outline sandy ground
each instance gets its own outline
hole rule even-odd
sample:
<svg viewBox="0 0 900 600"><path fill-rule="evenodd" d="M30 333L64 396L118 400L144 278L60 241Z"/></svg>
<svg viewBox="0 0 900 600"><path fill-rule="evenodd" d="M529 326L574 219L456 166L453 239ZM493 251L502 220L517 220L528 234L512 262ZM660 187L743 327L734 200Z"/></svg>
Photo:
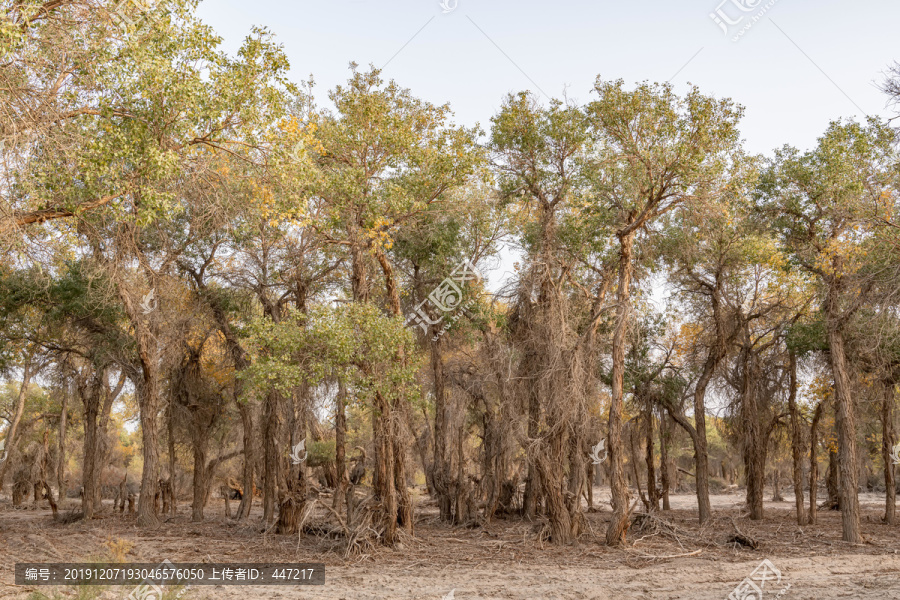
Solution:
<svg viewBox="0 0 900 600"><path fill-rule="evenodd" d="M527 600L724 599L767 558L781 573L781 581L771 580L764 586L762 599L900 599L900 527L882 524L883 500L875 495L861 495L864 544L852 545L840 541L840 513L821 512L817 526L797 527L790 502L767 503L764 522L751 522L741 515L742 495L713 495L714 520L702 529L696 522L695 498L691 495L672 496L672 511L658 515L664 521L632 526L627 549L610 549L601 543L609 513L606 490L596 490L601 509L587 515L587 531L574 546L558 547L542 542L538 534L541 525L516 519L495 521L484 528L449 527L438 522L435 505L423 497L417 509L416 535L406 539L400 549L380 549L372 555L343 558L341 541L308 535L302 537L263 535L257 507L248 522L237 523L222 517L221 501L211 501L205 523L191 523L186 506L156 530L137 529L130 517L105 513L90 523L56 524L45 509L15 509L0 500L0 598L91 598L114 599L126 597L134 588L15 587L13 572L15 562L73 562L111 559L111 545L125 552L123 561L158 563L165 559L175 562L325 562L327 583L323 586L196 586L186 590L170 589L164 598L245 600L259 598L354 600L445 600L518 599ZM736 528L760 542L756 551L726 543ZM739 600L762 600L752 595L736 595Z"/></svg>

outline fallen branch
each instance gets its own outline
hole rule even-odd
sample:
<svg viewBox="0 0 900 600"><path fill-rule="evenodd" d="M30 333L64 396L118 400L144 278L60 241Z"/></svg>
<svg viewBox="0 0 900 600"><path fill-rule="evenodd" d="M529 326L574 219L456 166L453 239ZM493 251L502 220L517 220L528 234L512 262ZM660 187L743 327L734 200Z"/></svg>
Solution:
<svg viewBox="0 0 900 600"><path fill-rule="evenodd" d="M643 557L657 559L661 560L664 559L670 559L684 557L694 556L698 555L703 552L703 548L690 552L671 555L659 556L647 554L638 551L630 550L627 552L639 555Z"/></svg>

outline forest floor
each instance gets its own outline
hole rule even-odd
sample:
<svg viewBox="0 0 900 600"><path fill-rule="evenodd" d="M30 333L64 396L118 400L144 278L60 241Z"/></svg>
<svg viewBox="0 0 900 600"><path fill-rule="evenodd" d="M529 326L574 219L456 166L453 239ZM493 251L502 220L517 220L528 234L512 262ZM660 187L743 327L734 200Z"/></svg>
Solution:
<svg viewBox="0 0 900 600"><path fill-rule="evenodd" d="M797 527L791 502L766 502L766 519L755 523L742 515L743 493L713 495L713 520L704 527L697 526L694 495L673 495L671 511L658 513L659 520L630 528L628 548L612 549L601 543L609 516L608 490L595 490L600 510L587 514L587 531L574 546L557 547L540 540L540 526L520 519L498 519L482 529L441 525L435 504L419 494L414 537L405 538L400 548L378 550L371 555L343 558L341 540L305 535L301 537L263 534L258 500L249 520L240 523L225 518L221 499L210 500L206 522L191 523L187 505L155 530L137 529L132 517L104 512L95 521L65 524L53 521L48 509L13 509L8 501L0 501L0 598L124 599L134 589L126 586L101 588L16 586L13 579L15 562L70 562L111 561L117 550L123 562L317 562L326 563L325 586L200 586L168 592L163 599L203 599L246 600L254 598L356 600L444 600L519 599L523 600L724 599L767 558L780 573L780 581L769 576L761 598L830 600L840 598L900 599L900 527L882 524L883 498L873 494L861 494L863 545L841 542L840 512L820 511L817 526ZM756 550L727 543L736 530L760 542ZM739 600L759 600L745 591L734 594ZM64 509L73 510L78 501L67 499Z"/></svg>

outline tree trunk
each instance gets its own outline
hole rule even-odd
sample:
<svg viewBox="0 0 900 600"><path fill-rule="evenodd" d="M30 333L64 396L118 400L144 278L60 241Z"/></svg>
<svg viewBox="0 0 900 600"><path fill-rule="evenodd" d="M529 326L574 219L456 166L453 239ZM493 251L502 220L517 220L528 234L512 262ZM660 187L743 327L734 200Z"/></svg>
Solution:
<svg viewBox="0 0 900 600"><path fill-rule="evenodd" d="M405 438L403 427L405 412L409 409L400 398L393 402L386 426L383 430L388 433L392 447L394 463L393 467L394 475L394 483L397 501L397 512L396 519L398 526L410 533L413 531L413 506L407 483L407 456ZM391 263L380 247L375 247L375 256L381 267L385 285L385 290L389 303L389 307L392 314L398 318L402 315L399 294L399 290Z"/></svg>
<svg viewBox="0 0 900 600"><path fill-rule="evenodd" d="M14 415L4 442L4 450L7 459L8 458L16 441L16 436L18 429L24 410L28 386L33 375L31 363L33 355L29 354L25 362L23 370L23 380L18 393L16 401L16 409ZM0 464L0 492L2 490L6 472L11 461L7 460L3 460ZM0 453L1 458L4 453Z"/></svg>
<svg viewBox="0 0 900 600"><path fill-rule="evenodd" d="M882 382L883 389L882 408L882 456L884 464L884 476L886 491L886 509L884 519L885 523L891 525L895 524L896 485L894 475L894 467L892 455L892 448L895 443L893 421L894 385L893 379Z"/></svg>
<svg viewBox="0 0 900 600"><path fill-rule="evenodd" d="M242 474L242 495L240 504L236 512L236 519L240 520L245 519L249 516L252 506L254 490L254 464L255 456L253 434L253 424L251 408L247 403L242 402L236 395L235 399L241 416L242 428L243 465Z"/></svg>
<svg viewBox="0 0 900 600"><path fill-rule="evenodd" d="M65 469L66 457L65 446L69 392L68 388L66 388L62 395L61 408L61 413L59 425L58 440L57 482L58 487L57 498L60 503L65 496L66 480Z"/></svg>
<svg viewBox="0 0 900 600"><path fill-rule="evenodd" d="M456 441L455 445L456 449L457 460L456 465L457 469L455 487L455 509L453 522L457 525L462 525L467 523L472 515L470 511L471 490L467 480L467 475L465 467L467 462L464 455L464 444L466 435L465 426L465 419L463 418L457 430Z"/></svg>
<svg viewBox="0 0 900 600"><path fill-rule="evenodd" d="M438 501L440 520L449 523L452 519L449 464L446 459L447 439L447 408L443 359L441 346L443 337L431 342L431 364L433 376L435 401L433 463L432 474L435 492ZM433 333L439 331L436 325L431 325Z"/></svg>
<svg viewBox="0 0 900 600"><path fill-rule="evenodd" d="M375 498L380 501L383 511L384 543L389 546L395 543L397 535L397 502L394 478L394 468L393 445L391 441L390 422L390 404L380 393L376 392L376 405L373 414L373 435L376 452L376 460L373 468L374 486L373 490Z"/></svg>
<svg viewBox="0 0 900 600"><path fill-rule="evenodd" d="M809 502L809 525L815 525L817 521L817 501L818 479L818 460L817 456L818 444L818 426L823 410L824 402L820 401L817 405L814 413L810 430L810 461L809 484L810 495Z"/></svg>
<svg viewBox="0 0 900 600"><path fill-rule="evenodd" d="M797 388L797 358L794 352L789 353L789 363L790 385L788 401L791 425L792 474L795 502L795 509L798 525L803 526L807 521L803 494L802 471L802 439L799 409L796 402Z"/></svg>
<svg viewBox="0 0 900 600"><path fill-rule="evenodd" d="M176 464L175 429L174 402L170 400L167 412L167 432L168 454L168 472L167 485L171 502L169 508L172 515L177 515L177 496L175 488L175 472Z"/></svg>
<svg viewBox="0 0 900 600"><path fill-rule="evenodd" d="M192 522L202 522L204 517L203 511L206 501L208 487L206 466L207 462L207 449L208 441L206 432L201 424L199 415L193 414L192 419L192 427L193 431L192 442L194 466L193 471L193 489Z"/></svg>
<svg viewBox="0 0 900 600"><path fill-rule="evenodd" d="M403 430L404 419L401 418L403 413L409 408L398 399L392 409L392 416L388 425L392 432L392 437L394 465L394 483L397 496L397 525L407 532L412 533L414 524L412 499L409 492L407 464L408 460L406 437Z"/></svg>
<svg viewBox="0 0 900 600"><path fill-rule="evenodd" d="M861 543L858 492L858 472L856 438L855 410L847 368L843 335L840 322L836 322L833 293L826 309L828 325L828 337L835 395L835 420L838 437L838 448L840 472L840 501L842 516L842 540L852 543Z"/></svg>
<svg viewBox="0 0 900 600"><path fill-rule="evenodd" d="M102 373L101 381L103 386L104 397L99 417L99 423L96 436L97 442L97 449L95 455L95 463L94 472L98 478L107 466L112 449L112 445L109 433L109 427L112 405L123 389L127 377L123 370L120 374L119 379L115 387L110 389L108 383L107 372ZM95 514L102 509L102 492L95 494L94 510Z"/></svg>
<svg viewBox="0 0 900 600"><path fill-rule="evenodd" d="M696 494L698 502L698 508L699 524L705 524L711 516L711 506L709 496L709 481L708 448L706 433L705 412L705 393L718 365L722 354L720 348L714 348L710 350L702 373L695 389L693 396L694 403L695 433L692 437L694 449Z"/></svg>
<svg viewBox="0 0 900 600"><path fill-rule="evenodd" d="M651 511L658 511L660 498L659 492L656 481L654 450L653 425L653 418L652 407L648 405L646 409L645 421L646 425L645 434L647 475L648 493L648 497Z"/></svg>
<svg viewBox="0 0 900 600"><path fill-rule="evenodd" d="M632 274L632 248L635 235L633 231L619 238L620 245L616 321L612 347L611 402L609 411L608 436L608 451L610 470L611 501L613 513L606 535L606 544L614 546L624 543L627 530L627 520L629 516L629 495L624 476L624 447L622 438L624 399L625 345L631 306L630 289Z"/></svg>
<svg viewBox="0 0 900 600"><path fill-rule="evenodd" d="M139 388L140 408L140 418L143 446L143 466L140 495L137 508L137 522L139 526L155 526L159 523L155 508L155 498L158 490L159 468L158 413L158 389L156 371L155 367L150 367L145 370L145 377L143 383Z"/></svg>
<svg viewBox="0 0 900 600"><path fill-rule="evenodd" d="M345 500L347 487L349 482L347 473L345 457L346 453L346 411L345 407L346 397L346 388L341 380L336 400L335 413L335 465L337 478L332 505L335 510L339 510Z"/></svg>
<svg viewBox="0 0 900 600"><path fill-rule="evenodd" d="M272 522L275 514L276 490L276 483L279 470L278 466L279 454L276 444L279 431L279 400L277 392L271 391L265 396L264 421L264 456L263 493L264 521L268 527Z"/></svg>
<svg viewBox="0 0 900 600"><path fill-rule="evenodd" d="M276 533L292 535L299 533L303 514L306 507L307 497L306 461L304 460L296 464L291 464L284 470L285 478L283 486L284 490L280 497L279 513L276 528ZM293 393L290 416L291 445L292 448L307 437L307 423L308 387L303 385ZM346 397L345 391L342 384L338 394L340 409L343 414L343 404ZM344 499L341 499L333 505L338 510ZM342 475L341 487L345 485L346 475ZM296 405L299 398L299 406Z"/></svg>
<svg viewBox="0 0 900 600"><path fill-rule="evenodd" d="M135 338L140 366L140 378L133 382L136 389L140 414L140 426L142 437L142 449L143 465L140 495L137 507L136 524L141 527L154 527L159 525L155 504L159 480L159 427L158 423L159 403L159 350L152 317L148 320L147 316L140 314L129 291L125 291L123 283L118 282L118 294L135 332Z"/></svg>
<svg viewBox="0 0 900 600"><path fill-rule="evenodd" d="M582 532L584 525L584 517L581 506L581 500L585 487L591 485L586 477L585 460L585 449L583 445L583 438L578 427L569 437L569 485L566 503L571 522L572 533L573 537L578 537Z"/></svg>
<svg viewBox="0 0 900 600"><path fill-rule="evenodd" d="M746 347L742 350L743 358L741 401L741 409L743 436L743 455L747 480L747 496L746 501L751 520L761 520L764 516L765 463L766 461L767 439L760 421L757 390L754 384L756 371L753 367L753 357L748 335Z"/></svg>
<svg viewBox="0 0 900 600"><path fill-rule="evenodd" d="M651 510L650 505L649 498L645 496L641 487L641 478L639 472L640 457L639 444L635 444L635 439L639 434L639 420L632 421L632 425L629 429L629 437L631 457L630 463L632 467L632 471L635 485L637 489L638 496L644 505L645 509L649 512Z"/></svg>
<svg viewBox="0 0 900 600"><path fill-rule="evenodd" d="M536 517L539 501L539 491L541 487L539 471L536 464L537 457L532 455L537 444L529 443L526 448L526 465L527 469L523 501L523 514L527 520L532 520ZM527 436L529 440L536 440L539 434L540 428L541 411L540 402L535 381L529 381L528 414Z"/></svg>
<svg viewBox="0 0 900 600"><path fill-rule="evenodd" d="M840 473L838 465L838 454L833 450L829 450L828 457L829 461L826 482L826 488L828 496L828 504L831 510L840 510L841 500L839 488L840 488Z"/></svg>
<svg viewBox="0 0 900 600"><path fill-rule="evenodd" d="M659 434L660 454L660 478L662 489L662 507L663 511L667 511L671 510L669 497L670 489L669 463L668 454L668 440L670 428L670 418L667 413L660 414L660 430Z"/></svg>
<svg viewBox="0 0 900 600"><path fill-rule="evenodd" d="M84 407L84 431L82 477L82 510L85 520L92 519L97 504L99 473L96 468L97 464L98 428L97 423L99 399L96 393L96 386L86 383L79 386L79 391Z"/></svg>

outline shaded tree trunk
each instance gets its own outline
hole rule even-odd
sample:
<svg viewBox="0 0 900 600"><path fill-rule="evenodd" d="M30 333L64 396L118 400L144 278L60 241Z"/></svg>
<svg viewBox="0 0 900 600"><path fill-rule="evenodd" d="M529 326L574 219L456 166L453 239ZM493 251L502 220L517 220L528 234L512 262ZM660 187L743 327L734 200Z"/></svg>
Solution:
<svg viewBox="0 0 900 600"><path fill-rule="evenodd" d="M98 431L97 423L99 404L98 390L93 381L84 381L79 387L79 392L84 408L84 426L82 481L82 511L85 519L91 519L99 502L99 473L97 469Z"/></svg>
<svg viewBox="0 0 900 600"><path fill-rule="evenodd" d="M841 499L839 490L840 486L840 472L838 466L838 455L834 450L829 450L828 457L829 461L826 482L826 488L828 496L828 505L831 510L840 510Z"/></svg>
<svg viewBox="0 0 900 600"><path fill-rule="evenodd" d="M194 465L193 472L193 489L192 522L202 522L204 517L203 512L206 500L209 483L207 479L207 455L208 437L205 430L199 422L197 415L192 415L192 444Z"/></svg>
<svg viewBox="0 0 900 600"><path fill-rule="evenodd" d="M140 421L143 445L143 467L141 483L141 490L137 508L137 522L139 526L156 526L159 522L156 513L154 500L158 490L159 458L158 423L158 383L155 368L147 369L144 380L139 387L140 409Z"/></svg>
<svg viewBox="0 0 900 600"><path fill-rule="evenodd" d="M627 330L630 314L630 288L632 276L632 251L635 231L619 236L620 247L617 298L616 323L612 347L611 402L609 411L608 436L608 451L610 470L611 501L613 513L606 535L606 544L611 545L619 545L625 542L629 512L629 496L624 477L624 447L622 439L624 404L625 347Z"/></svg>
<svg viewBox="0 0 900 600"><path fill-rule="evenodd" d="M58 435L58 452L57 471L58 499L61 503L65 496L66 480L65 470L66 456L65 445L67 421L67 415L69 395L69 391L68 387L64 387L64 391L62 393L61 412Z"/></svg>
<svg viewBox="0 0 900 600"><path fill-rule="evenodd" d="M112 443L109 432L109 427L112 405L123 389L127 377L122 371L115 388L109 389L108 385L107 372L103 375L101 380L103 385L104 398L99 416L99 424L97 430L97 447L94 471L98 479L108 464L110 455L112 451ZM97 493L94 497L94 513L102 509L102 493Z"/></svg>
<svg viewBox="0 0 900 600"><path fill-rule="evenodd" d="M394 471L395 463L393 455L393 445L391 441L390 422L390 403L377 391L375 395L376 405L373 414L373 435L377 458L373 470L374 485L373 490L376 499L381 502L383 509L383 536L385 544L390 546L396 542L397 534L397 501L394 477Z"/></svg>
<svg viewBox="0 0 900 600"><path fill-rule="evenodd" d="M253 420L250 406L241 400L235 394L235 400L240 414L242 426L242 442L243 452L242 483L243 490L240 504L236 512L236 519L240 520L245 519L249 516L252 506L255 485L254 480L254 465L255 455L253 435Z"/></svg>
<svg viewBox="0 0 900 600"><path fill-rule="evenodd" d="M275 391L271 391L265 396L264 413L264 425L263 429L264 445L263 496L263 504L264 512L263 519L267 526L272 523L275 515L276 491L276 485L279 469L279 456L276 444L280 426L279 415L279 396Z"/></svg>
<svg viewBox="0 0 900 600"><path fill-rule="evenodd" d="M28 386L34 374L32 367L32 355L29 354L24 365L23 372L23 380L18 392L15 404L16 408L4 441L4 450L8 456L13 450L22 416L23 416ZM0 492L2 490L6 472L11 461L5 459L0 465Z"/></svg>
<svg viewBox="0 0 900 600"><path fill-rule="evenodd" d="M818 427L823 410L824 402L819 402L815 409L810 430L810 460L809 483L810 496L809 501L809 525L815 525L817 521L817 502L818 480L818 459L817 455L818 445Z"/></svg>
<svg viewBox="0 0 900 600"><path fill-rule="evenodd" d="M892 448L895 442L893 422L894 384L893 379L882 382L883 391L882 406L882 456L884 464L884 476L886 491L885 501L886 505L884 520L886 524L895 525L896 485L894 475L894 467L892 455Z"/></svg>
<svg viewBox="0 0 900 600"><path fill-rule="evenodd" d="M645 434L646 456L648 491L648 496L651 511L658 511L660 498L659 490L656 484L655 461L654 455L653 420L652 408L649 405L646 409L645 421L646 425Z"/></svg>
<svg viewBox="0 0 900 600"><path fill-rule="evenodd" d="M293 459L290 465L284 469L283 491L280 495L278 520L276 526L276 533L293 535L299 532L304 511L306 507L308 493L306 471L306 461L302 460L295 465ZM308 387L304 385L295 391L292 397L290 416L290 426L291 436L290 443L292 448L306 438L307 427ZM340 412L343 413L343 405L345 398L345 393L342 387L338 394L339 398ZM342 475L340 485L345 486L346 475ZM335 502L335 508L339 508L342 498Z"/></svg>
<svg viewBox="0 0 900 600"><path fill-rule="evenodd" d="M335 414L335 464L337 481L335 486L332 506L335 510L339 510L345 500L347 487L349 482L347 473L345 455L346 457L346 390L344 385L341 381L336 399Z"/></svg>
<svg viewBox="0 0 900 600"><path fill-rule="evenodd" d="M412 499L409 492L407 467L408 459L406 436L402 426L405 420L401 417L409 407L398 399L392 408L392 417L388 425L392 433L392 438L394 463L394 481L397 497L397 526L412 534L414 524Z"/></svg>
<svg viewBox="0 0 900 600"><path fill-rule="evenodd" d="M431 342L431 362L435 401L433 462L432 473L435 494L438 502L440 521L450 522L452 518L449 464L446 459L447 443L447 412L444 367L441 345L444 338L440 337ZM431 330L435 335L439 330L436 325L432 325Z"/></svg>
<svg viewBox="0 0 900 600"><path fill-rule="evenodd" d="M531 520L535 518L540 500L539 491L541 487L540 477L536 462L537 458L532 455L536 444L528 444L526 451L526 468L527 468L523 501L523 514L525 518ZM528 401L528 416L527 435L529 440L536 440L539 434L540 428L541 410L540 401L535 383L530 381Z"/></svg>
<svg viewBox="0 0 900 600"><path fill-rule="evenodd" d="M660 454L660 478L662 490L662 508L665 512L671 510L669 496L671 486L669 472L668 442L670 427L670 417L665 413L660 414L660 430L659 434Z"/></svg>
<svg viewBox="0 0 900 600"><path fill-rule="evenodd" d="M764 515L765 462L766 464L767 439L760 420L757 391L753 381L757 373L753 366L753 355L749 338L742 354L741 424L743 432L743 454L747 484L747 494L746 501L751 520L762 520Z"/></svg>
<svg viewBox="0 0 900 600"><path fill-rule="evenodd" d="M861 543L858 492L858 472L856 438L855 410L847 368L842 327L836 308L835 293L833 289L829 294L826 310L828 329L829 352L834 383L835 397L835 422L838 435L838 447L840 475L840 507L842 515L842 540L852 543Z"/></svg>
<svg viewBox="0 0 900 600"><path fill-rule="evenodd" d="M172 515L177 514L177 494L175 488L175 472L177 456L176 457L175 436L175 431L174 402L170 400L169 408L167 412L168 430L167 436L168 446L168 473L167 486L170 493L170 499L171 503L169 507Z"/></svg>
<svg viewBox="0 0 900 600"><path fill-rule="evenodd" d="M798 525L802 526L806 524L807 517L804 505L802 474L802 437L799 411L796 400L797 390L797 358L794 352L789 353L789 373L790 377L788 402L791 424L792 476L795 500L795 508Z"/></svg>

